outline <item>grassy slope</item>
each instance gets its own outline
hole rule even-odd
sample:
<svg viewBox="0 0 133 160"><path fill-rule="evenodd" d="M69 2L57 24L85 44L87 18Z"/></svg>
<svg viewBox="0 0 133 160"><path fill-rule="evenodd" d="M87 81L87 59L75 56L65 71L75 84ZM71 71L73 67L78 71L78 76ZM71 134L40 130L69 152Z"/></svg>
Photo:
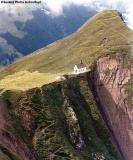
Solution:
<svg viewBox="0 0 133 160"><path fill-rule="evenodd" d="M129 42L130 37L132 34L132 30L130 30L122 20L117 11L109 10L105 10L92 18L86 23L76 32L70 36L67 37L46 47L41 49L9 66L1 71L0 72L0 77L1 79L7 75L14 74L14 75L6 77L5 81L0 82L0 88L12 88L12 82L17 77L16 72L20 72L21 73L27 71L33 72L38 71L46 74L40 75L35 75L42 78L36 79L34 75L33 77L31 72L29 79L29 74L25 74L16 81L18 82L13 82L15 86L13 88L17 88L17 87L25 89L28 88L26 83L30 80L32 82L29 86L29 88L41 85L50 81L54 81L56 76L60 74L71 72L75 63L79 63L81 58L88 67L92 64L93 61L102 56L113 53L120 52L129 52L130 47ZM28 77L27 80L23 81L25 77Z"/></svg>

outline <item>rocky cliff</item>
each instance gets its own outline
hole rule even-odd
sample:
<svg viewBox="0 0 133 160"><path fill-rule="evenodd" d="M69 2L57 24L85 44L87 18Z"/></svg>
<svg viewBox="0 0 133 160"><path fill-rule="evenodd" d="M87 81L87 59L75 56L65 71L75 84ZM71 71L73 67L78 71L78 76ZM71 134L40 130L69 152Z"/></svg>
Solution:
<svg viewBox="0 0 133 160"><path fill-rule="evenodd" d="M56 82L51 84L45 85L40 88L35 88L24 92L20 91L8 91L4 92L1 98L1 115L2 123L0 129L0 155L2 160L8 159L11 160L51 160L49 159L58 160L70 159L73 160L100 160L116 160L120 159L114 142L112 145L111 136L96 105L95 100L89 88L86 74L75 77L67 78L67 80L60 82Z"/></svg>
<svg viewBox="0 0 133 160"><path fill-rule="evenodd" d="M116 142L118 148L121 153L121 154L125 160L133 160L133 107L132 109L133 103L133 64L131 58L126 55L118 54L113 56L109 56L99 59L95 64L93 70L92 74L91 72L92 81L89 81L91 85L93 81L92 90L95 96L95 98L103 116Z"/></svg>
<svg viewBox="0 0 133 160"><path fill-rule="evenodd" d="M24 143L23 139L22 141L22 136L25 140L26 137L23 131L22 125L21 122L19 122L17 117L10 115L11 114L6 106L5 102L3 98L0 98L0 160L20 160L18 159L28 160L29 158L33 160L35 160L37 156L33 150L31 145L31 147L28 146L28 143ZM15 124L18 123L18 125ZM15 132L18 131L17 133Z"/></svg>

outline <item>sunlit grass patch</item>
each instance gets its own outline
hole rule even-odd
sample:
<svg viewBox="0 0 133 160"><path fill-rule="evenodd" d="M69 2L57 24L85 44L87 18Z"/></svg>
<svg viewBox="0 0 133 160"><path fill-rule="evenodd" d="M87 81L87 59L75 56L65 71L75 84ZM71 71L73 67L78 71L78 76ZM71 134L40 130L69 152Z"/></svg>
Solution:
<svg viewBox="0 0 133 160"><path fill-rule="evenodd" d="M42 73L41 73L37 71L33 72L25 71L21 71L16 73L15 74L9 75L0 81L0 89L16 89L25 90L30 88L39 87L44 84L52 82L56 80L56 78L59 74Z"/></svg>

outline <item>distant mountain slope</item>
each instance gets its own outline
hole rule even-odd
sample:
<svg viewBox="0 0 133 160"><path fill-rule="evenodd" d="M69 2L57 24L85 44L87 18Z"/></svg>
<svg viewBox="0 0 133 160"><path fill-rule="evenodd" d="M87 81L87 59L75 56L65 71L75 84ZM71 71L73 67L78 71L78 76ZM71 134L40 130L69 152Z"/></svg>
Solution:
<svg viewBox="0 0 133 160"><path fill-rule="evenodd" d="M94 61L100 57L109 54L118 53L128 53L130 50L129 40L133 32L126 25L122 19L120 14L116 11L110 10L105 10L95 16L82 26L78 31L71 35L48 46L39 50L28 56L23 58L15 63L7 67L0 72L0 77L1 79L8 75L15 74L3 81L4 84L7 79L8 86L10 85L10 81L8 80L19 76L18 75L17 72L21 72L26 71L32 72L36 71L41 72L37 76L37 84L41 83L48 83L47 78L48 80L47 73L51 76L49 80L54 80L56 74L62 74L72 72L75 63L79 63L81 58L88 68ZM24 76L19 77L19 81L30 74L20 74ZM29 81L34 81L36 77L32 77ZM41 74L45 73L45 75ZM39 79L41 76L41 80Z"/></svg>
<svg viewBox="0 0 133 160"><path fill-rule="evenodd" d="M69 7L64 7L63 14L59 15L60 16L55 16L48 14L46 14L43 10L39 9L35 10L32 14L33 18L28 20L25 22L21 22L22 17L18 15L19 18L20 18L20 22L19 20L15 21L12 16L12 14L9 18L8 15L3 15L1 12L0 17L0 21L1 23L1 19L5 16L5 20L4 24L9 26L11 28L6 31L3 34L1 30L0 31L0 65L6 65L11 63L18 58L33 52L38 49L43 47L53 42L70 34L79 28L85 21L96 13L97 12L87 7L74 5L70 5ZM14 28L15 26L18 31L16 34L18 34L18 32L23 33L22 36L16 36L10 32L8 30L15 30ZM14 27L12 27L10 23L14 23Z"/></svg>

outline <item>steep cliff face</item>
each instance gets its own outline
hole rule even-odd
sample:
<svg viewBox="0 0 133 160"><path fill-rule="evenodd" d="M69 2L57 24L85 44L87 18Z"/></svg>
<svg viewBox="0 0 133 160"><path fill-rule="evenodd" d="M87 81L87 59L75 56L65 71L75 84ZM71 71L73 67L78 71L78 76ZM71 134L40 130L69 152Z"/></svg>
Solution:
<svg viewBox="0 0 133 160"><path fill-rule="evenodd" d="M133 97L133 80L132 82L133 76L133 64L131 59L129 60L127 56L122 54L118 54L111 57L109 56L99 59L96 63L91 74L92 80L90 83L92 84L93 81L92 89L95 96L96 101L100 108L104 118L105 119L116 142L119 149L125 160L133 160Z"/></svg>
<svg viewBox="0 0 133 160"><path fill-rule="evenodd" d="M118 160L120 159L116 150L112 144L110 135L108 130L101 116L97 107L94 99L89 88L87 80L86 75L81 75L78 77L68 78L66 81L62 82L53 83L42 87L33 89L23 92L10 91L6 91L3 95L4 103L6 103L5 109L7 106L6 116L10 118L9 126L11 126L13 130L7 130L11 137L5 135L8 134L0 134L0 145L1 143L0 151L4 146L4 151L7 151L2 154L5 154L3 160L7 156L12 160L32 160L36 159L43 160L51 160L49 159L58 160L70 159L73 160L106 160ZM5 127L1 126L2 131ZM17 155L14 159L13 155ZM7 122L7 119L4 120Z"/></svg>
<svg viewBox="0 0 133 160"><path fill-rule="evenodd" d="M31 159L35 160L36 159L36 155L35 152L32 151L32 147L29 148L28 144L26 144L20 135L20 134L22 130L21 123L19 123L19 134L16 134L16 130L15 132L17 126L15 126L12 124L13 118L10 114L9 116L8 108L6 108L6 105L3 99L1 97L0 99L0 159L3 160L19 160L23 159L26 160ZM16 123L17 119L14 119L14 123ZM25 136L24 134L23 136Z"/></svg>

